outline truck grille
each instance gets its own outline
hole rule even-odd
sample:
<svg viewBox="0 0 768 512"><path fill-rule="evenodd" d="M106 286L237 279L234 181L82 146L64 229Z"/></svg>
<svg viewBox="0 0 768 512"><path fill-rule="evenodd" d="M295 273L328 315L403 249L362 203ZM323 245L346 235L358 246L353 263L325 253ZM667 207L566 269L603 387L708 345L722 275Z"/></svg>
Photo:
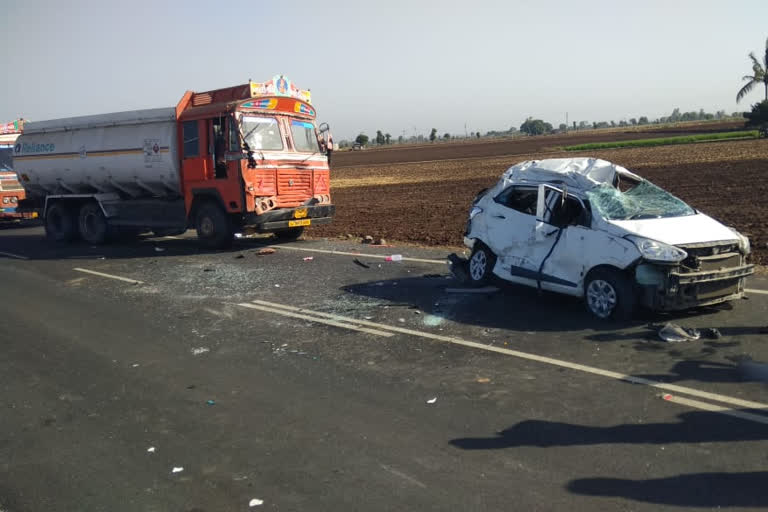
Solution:
<svg viewBox="0 0 768 512"><path fill-rule="evenodd" d="M277 199L278 207L292 207L301 205L308 199L312 197L312 175L311 171L279 170L278 173L277 185L278 193Z"/></svg>

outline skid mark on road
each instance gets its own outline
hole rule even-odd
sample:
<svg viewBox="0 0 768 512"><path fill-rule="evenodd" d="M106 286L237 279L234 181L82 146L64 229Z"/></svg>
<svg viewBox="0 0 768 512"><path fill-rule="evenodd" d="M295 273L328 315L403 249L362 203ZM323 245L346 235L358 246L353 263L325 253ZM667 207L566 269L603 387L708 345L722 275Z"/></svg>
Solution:
<svg viewBox="0 0 768 512"><path fill-rule="evenodd" d="M16 259L25 260L29 260L30 258L26 256L13 253L0 251L0 255Z"/></svg>
<svg viewBox="0 0 768 512"><path fill-rule="evenodd" d="M303 318L321 323L334 322L343 324L347 322L380 330L404 334L502 354L617 380L721 403L734 407L768 412L768 404L761 403L673 384L669 384L621 373L539 355L475 342L455 337L436 334L364 320L360 320L335 314L326 313L288 305L260 300L256 300L238 305L289 316L298 315ZM768 421L768 417L706 403L706 410L716 407L716 412L749 420L754 416ZM669 400L678 403L697 408L702 403L695 400L689 400L683 404L681 400Z"/></svg>
<svg viewBox="0 0 768 512"><path fill-rule="evenodd" d="M119 276L114 275L81 268L74 268L73 270L80 272L86 273L97 276L127 282L133 284L143 284L143 281L136 280Z"/></svg>

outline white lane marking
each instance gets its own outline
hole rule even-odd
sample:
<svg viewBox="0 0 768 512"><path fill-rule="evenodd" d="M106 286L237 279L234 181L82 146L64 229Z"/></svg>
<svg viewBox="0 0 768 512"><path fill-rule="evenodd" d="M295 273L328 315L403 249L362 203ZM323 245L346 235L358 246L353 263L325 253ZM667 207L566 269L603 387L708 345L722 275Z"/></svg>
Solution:
<svg viewBox="0 0 768 512"><path fill-rule="evenodd" d="M547 357L505 348L487 345L454 337L441 335L362 320L285 305L254 299L254 303L290 311L302 312L339 321L347 321L376 328L455 344L498 353L570 369L614 379L705 399L751 409L765 409L768 413L768 404L740 399L735 397L702 391L692 388L659 382L644 378Z"/></svg>
<svg viewBox="0 0 768 512"><path fill-rule="evenodd" d="M707 411L720 413L731 416L760 423L768 424L768 416L754 414L717 405L667 394L662 397L662 398L667 401Z"/></svg>
<svg viewBox="0 0 768 512"><path fill-rule="evenodd" d="M412 477L400 471L394 469L384 464L380 464L380 467L386 471L405 480L418 486L422 488L427 488L427 485Z"/></svg>
<svg viewBox="0 0 768 512"><path fill-rule="evenodd" d="M246 303L240 303L239 306L262 311L279 314L285 316L308 320L310 321L347 329L387 337L393 336L392 333L374 329L371 329L337 321L320 318L317 316L312 316L295 312Z"/></svg>
<svg viewBox="0 0 768 512"><path fill-rule="evenodd" d="M12 253L0 251L0 255L6 256L12 258L24 260L29 260L29 257Z"/></svg>
<svg viewBox="0 0 768 512"><path fill-rule="evenodd" d="M136 280L119 276L109 274L95 271L81 268L74 268L73 270L94 275L107 278L128 282L132 284L143 284L143 281Z"/></svg>
<svg viewBox="0 0 768 512"><path fill-rule="evenodd" d="M281 249L329 254L361 257L368 258L385 259L391 257L388 255L378 255L365 253L347 252L341 251L306 248L295 247L283 245L271 245L267 247L277 249ZM448 264L448 260L423 259L419 258L403 257L401 261L408 261L424 263L441 264Z"/></svg>
<svg viewBox="0 0 768 512"><path fill-rule="evenodd" d="M750 293L764 294L768 295L768 290L749 289L745 289L745 292Z"/></svg>

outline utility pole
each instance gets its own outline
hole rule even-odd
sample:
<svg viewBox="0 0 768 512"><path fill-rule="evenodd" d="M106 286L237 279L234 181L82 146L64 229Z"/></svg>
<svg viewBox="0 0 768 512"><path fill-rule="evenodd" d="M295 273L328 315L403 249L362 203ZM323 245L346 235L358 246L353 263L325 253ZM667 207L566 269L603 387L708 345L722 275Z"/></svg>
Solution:
<svg viewBox="0 0 768 512"><path fill-rule="evenodd" d="M568 112L566 112L566 123L565 121L566 129L565 131L567 135L569 123L568 120Z"/></svg>

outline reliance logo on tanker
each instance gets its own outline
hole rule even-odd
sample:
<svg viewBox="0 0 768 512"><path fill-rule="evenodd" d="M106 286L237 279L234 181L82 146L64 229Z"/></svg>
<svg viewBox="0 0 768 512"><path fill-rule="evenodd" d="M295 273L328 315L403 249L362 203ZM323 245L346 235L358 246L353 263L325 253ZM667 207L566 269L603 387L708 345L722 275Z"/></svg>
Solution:
<svg viewBox="0 0 768 512"><path fill-rule="evenodd" d="M55 151L55 144L51 143L43 144L17 143L14 148L14 152L17 154L24 153L51 153Z"/></svg>

